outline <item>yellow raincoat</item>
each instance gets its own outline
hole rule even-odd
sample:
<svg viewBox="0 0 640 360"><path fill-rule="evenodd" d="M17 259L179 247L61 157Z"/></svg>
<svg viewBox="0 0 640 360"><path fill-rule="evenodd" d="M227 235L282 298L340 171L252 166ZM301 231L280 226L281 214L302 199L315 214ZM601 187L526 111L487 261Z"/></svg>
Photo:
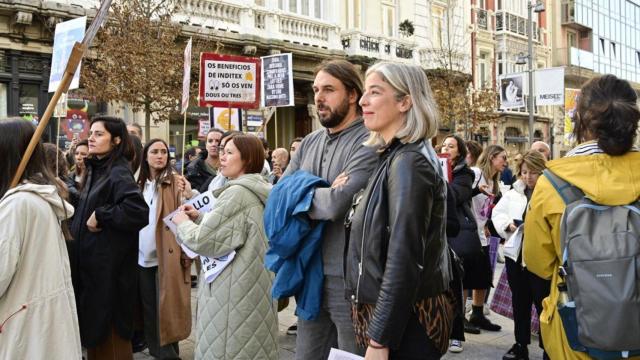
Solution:
<svg viewBox="0 0 640 360"><path fill-rule="evenodd" d="M591 359L586 353L573 351L568 344L557 308L558 294L557 285L560 279L558 272L562 259L560 236L560 224L565 205L561 198L545 176L541 176L536 185L526 217L523 254L528 270L545 279L552 279L550 296L543 300L543 311L540 317L540 326L546 351L552 360ZM580 188L588 197L598 203L611 206L629 204L640 197L640 152L629 152L624 155L615 157L604 154L597 154L568 157L548 162L547 167L561 178Z"/></svg>

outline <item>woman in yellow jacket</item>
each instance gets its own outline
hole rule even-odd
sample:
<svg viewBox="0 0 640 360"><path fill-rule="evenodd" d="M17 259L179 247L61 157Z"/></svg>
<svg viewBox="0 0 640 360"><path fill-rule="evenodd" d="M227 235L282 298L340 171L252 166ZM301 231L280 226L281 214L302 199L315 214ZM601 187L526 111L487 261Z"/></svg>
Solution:
<svg viewBox="0 0 640 360"><path fill-rule="evenodd" d="M633 145L640 118L640 111L636 103L637 97L629 83L612 75L606 75L591 80L583 86L574 117L576 122L574 134L580 145L570 151L565 158L546 163L549 169L561 178L581 189L588 197L600 204L613 206L631 203L640 197L640 153ZM524 242L523 256L529 270L539 276L552 281L550 296L543 300L543 310L540 316L541 331L546 350L551 359L591 359L586 353L573 351L567 341L560 316L557 311L558 293L557 285L561 280L557 272L562 260L560 237L560 224L565 204L546 177L540 177L532 197L525 223L525 237L528 241Z"/></svg>

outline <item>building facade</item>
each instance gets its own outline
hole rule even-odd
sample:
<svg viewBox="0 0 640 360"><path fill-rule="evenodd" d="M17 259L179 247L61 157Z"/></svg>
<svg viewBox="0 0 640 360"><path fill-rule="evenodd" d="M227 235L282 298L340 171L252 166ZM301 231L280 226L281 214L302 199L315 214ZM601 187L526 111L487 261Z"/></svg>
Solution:
<svg viewBox="0 0 640 360"><path fill-rule="evenodd" d="M553 9L552 28L553 66L565 66L565 89L578 89L587 81L595 76L606 74L613 74L630 82L637 92L640 92L640 1L633 0L600 1L590 0L562 0L550 2ZM553 117L557 120L553 129L555 135L555 146L559 156L571 146L563 142L565 109L557 109Z"/></svg>

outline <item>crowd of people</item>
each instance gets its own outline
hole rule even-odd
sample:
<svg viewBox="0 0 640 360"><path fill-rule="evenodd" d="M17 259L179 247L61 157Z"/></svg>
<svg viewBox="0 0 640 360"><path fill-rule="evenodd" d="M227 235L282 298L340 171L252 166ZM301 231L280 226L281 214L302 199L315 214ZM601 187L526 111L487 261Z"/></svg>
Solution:
<svg viewBox="0 0 640 360"><path fill-rule="evenodd" d="M575 347L558 314L563 298L564 278L557 270L568 263L561 239L565 201L546 175L548 170L576 187L597 204L612 206L632 204L640 195L640 152L633 145L640 117L636 94L627 82L610 75L594 78L583 86L574 121L579 144L564 157L552 161L550 147L539 140L525 154L510 154L498 144L484 146L451 133L436 145L439 112L424 71L418 66L381 62L370 67L362 77L354 65L341 59L322 63L316 70L313 89L318 118L323 128L270 153L266 142L254 135L211 129L203 147L190 149L177 162L164 139L146 139L143 145L141 129L112 116L93 117L88 138L77 141L66 156L55 145L38 143L15 187L10 185L36 128L22 119L0 120L0 153L5 154L0 170L0 289L0 359L132 359L134 351L146 347L155 359L180 359L179 342L190 336L195 313L195 359L278 359L278 312L289 297L296 297L298 321L288 331L296 334L295 359L327 359L332 347L372 359L439 359L447 352L462 353L466 333L497 332L502 328L490 320L487 302L494 283L489 240L492 236L504 243L505 271L511 295L515 343L502 359L527 360L532 328L532 304L540 320L540 343L545 359L587 359L593 354ZM207 192L216 200L206 212L188 201ZM196 309L191 309L192 265L198 269ZM442 170L440 153L445 155L452 171ZM210 277L210 268L223 269Z"/></svg>

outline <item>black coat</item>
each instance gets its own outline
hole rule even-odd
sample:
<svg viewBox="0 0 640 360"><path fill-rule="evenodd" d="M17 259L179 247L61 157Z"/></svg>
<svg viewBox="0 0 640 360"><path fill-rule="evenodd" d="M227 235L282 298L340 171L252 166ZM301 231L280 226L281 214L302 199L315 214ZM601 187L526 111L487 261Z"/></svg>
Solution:
<svg viewBox="0 0 640 360"><path fill-rule="evenodd" d="M403 144L395 140L381 153L379 163L364 192L356 195L357 204L350 223L350 237L345 262L345 281L347 296L356 303L376 304L368 330L369 337L393 348L399 347L413 305L420 300L441 294L449 288L451 273L445 229L446 225L446 182L438 173L435 166L422 153L422 143Z"/></svg>
<svg viewBox="0 0 640 360"><path fill-rule="evenodd" d="M192 189L196 189L202 193L208 190L208 187L212 179L216 176L216 172L211 172L205 162L206 157L208 156L206 151L202 151L199 157L190 162L186 167L185 175L186 179L190 182Z"/></svg>
<svg viewBox="0 0 640 360"><path fill-rule="evenodd" d="M76 265L76 295L82 345L86 347L95 347L104 341L110 329L113 325L120 336L127 339L131 337L133 330L133 314L137 284L138 233L148 222L148 207L134 179L128 163L123 159L115 159L110 167L107 158L100 159L85 159L87 176L77 207L72 225L72 234L75 240ZM94 233L89 231L86 225L88 219L94 211L101 231Z"/></svg>
<svg viewBox="0 0 640 360"><path fill-rule="evenodd" d="M474 172L467 166L464 161L455 167L453 171L453 179L450 185L450 189L455 197L456 204L455 213L457 214L459 225L459 231L457 235L448 237L449 244L458 256L464 258L481 254L481 243L477 231L477 225L471 207L471 199L473 195L472 188L475 176Z"/></svg>

